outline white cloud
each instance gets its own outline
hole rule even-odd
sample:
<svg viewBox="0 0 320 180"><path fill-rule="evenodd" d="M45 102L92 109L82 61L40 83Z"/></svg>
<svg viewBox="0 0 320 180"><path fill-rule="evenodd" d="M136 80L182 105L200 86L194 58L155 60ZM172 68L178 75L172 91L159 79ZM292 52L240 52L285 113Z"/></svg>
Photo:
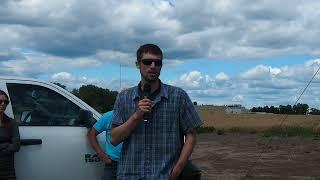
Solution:
<svg viewBox="0 0 320 180"><path fill-rule="evenodd" d="M215 78L216 78L217 81L228 81L229 79L228 75L227 75L223 72L221 72L217 74Z"/></svg>
<svg viewBox="0 0 320 180"><path fill-rule="evenodd" d="M232 100L234 102L238 103L242 103L242 102L244 99L245 98L241 95L237 95L233 97Z"/></svg>
<svg viewBox="0 0 320 180"><path fill-rule="evenodd" d="M108 80L102 81L98 79L86 77L77 77L67 73L101 66L107 63L117 63L134 68L135 52L139 45L146 43L157 43L164 50L165 66L177 68L183 65L182 61L203 59L214 60L258 60L284 56L307 55L317 58L320 54L320 42L318 38L320 34L320 12L320 3L315 0L302 1L298 0L269 1L229 0L204 0L200 2L192 0L179 1L143 0L116 1L108 0L57 0L53 1L33 0L19 0L15 1L5 0L0 5L0 74L34 77L49 76L55 74L52 78L65 82L70 79L70 86L76 87L84 83L93 83L105 87L105 83L115 88L117 83L109 84ZM320 59L314 59L303 64L278 67L262 65L246 70L241 74L231 75L221 72L216 75L206 74L200 70L195 71L183 69L178 71L178 77L172 77L171 82L188 90L192 96L207 102L206 97L210 97L218 102L231 101L240 95L244 97L244 103L252 104L260 100L265 103L282 103L289 102L288 97L292 97L304 87L316 71L320 63ZM320 75L317 75L315 80L311 87L313 94L317 94ZM310 97L307 101L314 102Z"/></svg>
<svg viewBox="0 0 320 180"><path fill-rule="evenodd" d="M52 79L55 80L56 80L71 81L75 79L70 75L72 74L65 72L61 72L57 73L53 75L52 74Z"/></svg>
<svg viewBox="0 0 320 180"><path fill-rule="evenodd" d="M320 59L313 59L315 60L310 60L305 63L305 66L308 67L318 67L320 64Z"/></svg>
<svg viewBox="0 0 320 180"><path fill-rule="evenodd" d="M212 82L211 78L207 75L202 75L201 72L197 71L191 71L191 72L183 74L180 78L178 85L182 85L187 88L190 89L195 89L199 88L201 89L206 88L212 86Z"/></svg>
<svg viewBox="0 0 320 180"><path fill-rule="evenodd" d="M314 59L303 64L289 65L281 67L276 67L260 65L246 71L245 73L236 75L231 78L222 72L217 74L214 80L204 81L205 77L211 77L199 71L193 71L183 74L178 81L173 81L184 89L186 89L192 98L200 104L219 104L221 105L233 103L240 103L248 107L257 106L273 105L276 106L281 105L294 104L308 83L312 76L319 67L318 65L319 61L318 59ZM314 80L304 93L299 102L302 103L307 103L312 107L316 107L320 105L316 98L320 95L318 80ZM221 83L217 80L224 80L228 83ZM206 86L203 84L209 84L210 82L211 86Z"/></svg>
<svg viewBox="0 0 320 180"><path fill-rule="evenodd" d="M130 56L130 54L125 53L117 51L101 50L99 51L98 51L95 57L100 61L103 62L108 62L117 63L125 65L133 66L135 61L136 61L136 58L132 56Z"/></svg>
<svg viewBox="0 0 320 180"><path fill-rule="evenodd" d="M151 1L143 0L118 1L104 0L91 1L87 0L58 0L50 2L36 0L23 0L19 1L6 1L0 5L0 30L6 36L0 39L5 42L9 42L9 48L27 48L56 56L73 57L92 56L100 51L125 53L132 57L136 48L143 43L150 42L155 42L165 49L169 59L207 58L238 59L248 59L267 58L284 55L308 54L319 55L320 42L316 40L320 33L319 13L315 9L320 9L320 3L312 0L303 2L296 0L285 0L280 2L275 0L250 2L246 0L229 1L223 0L205 0L200 3L190 0L179 2L173 7L169 1L155 0ZM6 43L0 43L0 47L5 47ZM282 9L284 4L287 9Z"/></svg>
<svg viewBox="0 0 320 180"><path fill-rule="evenodd" d="M294 104L304 88L313 72L313 68L305 68L317 62L316 59L308 61L304 64L281 67L277 68L273 67L263 66L263 73L272 78L248 79L240 78L236 76L230 77L222 72L217 74L213 80L210 76L199 71L192 71L182 74L179 79L169 81L169 84L172 84L181 87L187 91L193 101L197 101L200 104L209 104L222 105L235 103L244 105L249 108L253 106L259 106L272 105L276 106L280 105ZM86 77L78 77L66 72L58 72L51 77L52 81L66 85L69 89L78 88L82 85L91 84L115 90L119 90L118 84L120 83L116 80L104 80ZM310 107L317 107L320 101L317 98L320 94L318 90L320 87L318 83L312 83L300 100L299 103L308 103ZM137 83L133 82L128 82L123 82L122 87L131 87ZM302 77L297 78L300 74L287 73L292 71L296 71L300 72ZM229 83L218 83L218 79L223 80ZM281 72L277 71L273 72L272 69L281 69ZM252 68L256 70L260 68ZM302 78L305 81L301 82ZM274 76L271 74L277 74Z"/></svg>
<svg viewBox="0 0 320 180"><path fill-rule="evenodd" d="M88 57L73 58L71 59L57 56L53 56L41 53L33 52L26 53L20 54L19 59L10 60L8 61L4 61L0 62L0 70L1 68L0 74L7 75L8 73L12 75L19 76L33 77L37 77L44 74L48 74L63 70L68 70L76 68L83 69L90 67L95 67L101 64L101 62L97 60L93 57L92 58Z"/></svg>
<svg viewBox="0 0 320 180"><path fill-rule="evenodd" d="M274 68L270 66L259 65L255 67L251 69L250 69L241 75L242 78L245 79L268 79L276 76L282 72L282 70L278 68Z"/></svg>
<svg viewBox="0 0 320 180"><path fill-rule="evenodd" d="M118 84L120 83L113 80L103 80L95 78L91 78L86 76L75 76L68 72L60 72L52 75L50 81L59 83L65 85L68 90L71 90L75 88L78 88L84 85L93 85L104 88L108 88L110 90L116 90L118 91L119 89ZM127 84L125 82L123 86L125 87L128 85L132 86L131 84Z"/></svg>

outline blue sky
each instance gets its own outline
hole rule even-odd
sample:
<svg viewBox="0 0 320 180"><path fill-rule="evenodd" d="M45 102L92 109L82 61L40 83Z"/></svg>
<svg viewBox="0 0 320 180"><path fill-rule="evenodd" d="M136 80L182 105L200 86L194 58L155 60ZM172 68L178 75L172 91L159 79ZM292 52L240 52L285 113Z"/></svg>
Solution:
<svg viewBox="0 0 320 180"><path fill-rule="evenodd" d="M320 34L319 12L320 2L313 0L304 1L296 0L270 1L228 0L204 0L200 3L193 0L176 1L160 0L94 0L57 0L53 1L31 0L10 1L4 0L0 5L0 75L21 76L65 84L68 89L78 88L82 85L91 84L114 90L135 85L139 82L140 76L134 64L136 48L145 43L154 43L159 45L164 53L164 64L161 76L163 82L180 87L187 91L192 100L202 104L224 105L229 104L241 104L247 107L268 105L293 104L302 90L320 65L320 41L317 40ZM307 103L312 107L320 108L319 74L299 102ZM121 84L120 81L120 64L121 66Z"/></svg>
<svg viewBox="0 0 320 180"><path fill-rule="evenodd" d="M282 66L291 65L302 64L308 60L313 59L309 56L305 55L300 56L284 57L266 59L251 61L253 60L233 61L219 60L197 59L189 60L184 62L177 67L164 66L162 72L161 78L168 79L172 79L172 77L177 77L178 74L182 75L185 73L189 73L190 69L203 72L203 73L211 75L215 75L220 72L224 72L232 76L236 76L240 74L238 73L244 72L259 65L263 65L281 68ZM85 76L93 78L106 78L106 75L113 77L117 80L121 77L123 81L132 79L133 80L139 81L140 79L138 70L135 68L134 64L126 65L114 64L104 64L101 66L88 69L76 70L70 72L73 74L79 76ZM121 74L119 73L121 68Z"/></svg>

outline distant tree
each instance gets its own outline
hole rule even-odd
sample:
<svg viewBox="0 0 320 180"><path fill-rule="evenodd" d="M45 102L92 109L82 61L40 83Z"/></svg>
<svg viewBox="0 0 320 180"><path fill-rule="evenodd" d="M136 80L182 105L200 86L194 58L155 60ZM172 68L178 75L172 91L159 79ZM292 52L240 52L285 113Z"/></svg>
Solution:
<svg viewBox="0 0 320 180"><path fill-rule="evenodd" d="M303 104L299 103L298 104L293 106L293 110L294 114L306 114L307 110L308 112L309 106L307 104Z"/></svg>
<svg viewBox="0 0 320 180"><path fill-rule="evenodd" d="M52 83L64 89L66 89L66 86L57 82L54 82Z"/></svg>
<svg viewBox="0 0 320 180"><path fill-rule="evenodd" d="M281 105L279 105L279 113L281 114L285 114L285 106Z"/></svg>
<svg viewBox="0 0 320 180"><path fill-rule="evenodd" d="M310 110L310 114L315 115L320 115L320 110L319 110L315 108L311 108Z"/></svg>
<svg viewBox="0 0 320 180"><path fill-rule="evenodd" d="M296 105L294 105L292 109L293 109L294 114L299 114L299 110L297 106L299 103Z"/></svg>
<svg viewBox="0 0 320 180"><path fill-rule="evenodd" d="M259 107L254 107L250 110L253 112L259 112Z"/></svg>
<svg viewBox="0 0 320 180"><path fill-rule="evenodd" d="M286 114L293 114L294 113L291 105L287 105L286 108Z"/></svg>
<svg viewBox="0 0 320 180"><path fill-rule="evenodd" d="M306 114L308 112L309 108L308 104L302 104L302 110L303 114Z"/></svg>
<svg viewBox="0 0 320 180"><path fill-rule="evenodd" d="M252 107L251 112L258 112L256 107Z"/></svg>
<svg viewBox="0 0 320 180"><path fill-rule="evenodd" d="M309 111L309 107L308 104L306 104L298 103L298 104L293 106L291 105L279 105L279 107L270 106L258 107L252 107L251 112L262 112L278 114L305 114ZM312 108L311 111L311 113L313 109L314 112L313 113L317 113L316 109Z"/></svg>
<svg viewBox="0 0 320 180"><path fill-rule="evenodd" d="M73 88L72 93L78 97L97 110L98 112L103 113L109 111L113 109L113 105L118 94L118 92L116 91L111 91L108 89L103 89L103 88L92 85L83 85L78 89L74 89Z"/></svg>
<svg viewBox="0 0 320 180"><path fill-rule="evenodd" d="M79 89L74 88L71 92L72 94L78 97L79 97Z"/></svg>
<svg viewBox="0 0 320 180"><path fill-rule="evenodd" d="M269 113L275 113L275 107L274 106L270 106L269 111Z"/></svg>
<svg viewBox="0 0 320 180"><path fill-rule="evenodd" d="M197 106L197 102L195 101L193 102L194 106Z"/></svg>
<svg viewBox="0 0 320 180"><path fill-rule="evenodd" d="M259 106L257 109L257 112L264 112L264 109L263 108Z"/></svg>

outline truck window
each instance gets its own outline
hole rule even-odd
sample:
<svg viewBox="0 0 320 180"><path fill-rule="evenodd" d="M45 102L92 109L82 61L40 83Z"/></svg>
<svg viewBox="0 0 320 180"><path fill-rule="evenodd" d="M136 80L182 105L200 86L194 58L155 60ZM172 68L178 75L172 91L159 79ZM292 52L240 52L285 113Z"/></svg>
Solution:
<svg viewBox="0 0 320 180"><path fill-rule="evenodd" d="M22 84L7 83L7 88L9 93L15 120L21 125L28 126L80 126L78 117L80 108L75 104L68 99L64 97L56 92L52 90L38 85Z"/></svg>

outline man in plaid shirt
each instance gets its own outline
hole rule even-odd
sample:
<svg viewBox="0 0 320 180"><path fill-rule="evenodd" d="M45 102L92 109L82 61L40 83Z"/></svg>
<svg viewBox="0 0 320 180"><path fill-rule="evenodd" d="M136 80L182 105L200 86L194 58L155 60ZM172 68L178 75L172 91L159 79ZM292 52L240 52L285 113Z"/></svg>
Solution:
<svg viewBox="0 0 320 180"><path fill-rule="evenodd" d="M114 106L114 112L112 121L111 138L111 144L116 145L123 141L123 147L118 167L117 178L120 180L136 180L140 179L153 180L158 180L179 179L181 173L186 165L196 143L196 135L195 128L200 126L203 122L198 115L189 97L185 91L180 88L168 85L161 82L159 78L162 65L163 54L161 50L157 45L151 44L145 44L140 47L137 52L137 56L136 67L140 70L141 78L139 85L121 92L118 96ZM146 98L144 91L146 84L150 84L150 92ZM185 135L185 142L182 140Z"/></svg>

